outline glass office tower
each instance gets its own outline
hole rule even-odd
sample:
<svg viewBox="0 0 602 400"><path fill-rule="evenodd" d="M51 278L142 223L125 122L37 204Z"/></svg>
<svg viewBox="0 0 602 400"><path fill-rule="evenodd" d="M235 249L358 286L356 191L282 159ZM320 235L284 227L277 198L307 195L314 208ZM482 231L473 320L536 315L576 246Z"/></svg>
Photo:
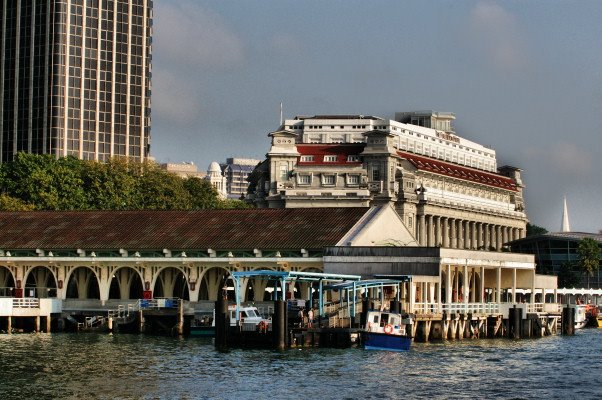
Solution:
<svg viewBox="0 0 602 400"><path fill-rule="evenodd" d="M0 162L10 161L16 152L42 153L53 154L58 157L70 155L83 159L104 161L113 156L128 156L142 161L149 155L150 137L152 15L152 0L0 0Z"/></svg>

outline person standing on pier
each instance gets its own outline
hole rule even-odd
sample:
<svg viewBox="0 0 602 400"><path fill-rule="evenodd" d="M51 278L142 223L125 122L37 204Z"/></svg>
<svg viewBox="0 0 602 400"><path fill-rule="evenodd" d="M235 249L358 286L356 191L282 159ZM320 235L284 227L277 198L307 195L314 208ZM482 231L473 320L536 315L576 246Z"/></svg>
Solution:
<svg viewBox="0 0 602 400"><path fill-rule="evenodd" d="M307 323L308 328L313 328L313 322L314 314L313 307L308 310L308 325Z"/></svg>
<svg viewBox="0 0 602 400"><path fill-rule="evenodd" d="M304 307L301 307L299 310L298 314L299 320L299 326L301 329L304 325L304 318L305 316Z"/></svg>

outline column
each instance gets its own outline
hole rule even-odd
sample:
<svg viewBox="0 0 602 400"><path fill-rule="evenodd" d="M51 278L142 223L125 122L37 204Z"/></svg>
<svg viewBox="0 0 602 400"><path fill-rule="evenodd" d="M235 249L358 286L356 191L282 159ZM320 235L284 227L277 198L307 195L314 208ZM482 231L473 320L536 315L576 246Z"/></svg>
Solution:
<svg viewBox="0 0 602 400"><path fill-rule="evenodd" d="M452 294L451 267L448 263L448 265L446 265L446 280L445 285L446 285L445 289L446 297L446 303L449 304L452 302Z"/></svg>
<svg viewBox="0 0 602 400"><path fill-rule="evenodd" d="M504 226L503 228L502 226L502 241L503 243L507 243L509 241L508 238L508 227Z"/></svg>
<svg viewBox="0 0 602 400"><path fill-rule="evenodd" d="M512 303L516 303L516 292L517 274L517 269L515 268L513 268L512 287Z"/></svg>
<svg viewBox="0 0 602 400"><path fill-rule="evenodd" d="M434 219L433 236L434 234L434 246L439 248L442 244L441 237L441 217L437 215Z"/></svg>
<svg viewBox="0 0 602 400"><path fill-rule="evenodd" d="M450 219L449 222L449 230L450 242L449 247L452 248L457 248L457 240L458 240L456 232L456 228L458 221L455 219Z"/></svg>
<svg viewBox="0 0 602 400"><path fill-rule="evenodd" d="M469 223L470 225L470 248L474 249L478 249L477 234L477 222L473 221Z"/></svg>
<svg viewBox="0 0 602 400"><path fill-rule="evenodd" d="M502 244L501 227L500 225L496 225L495 230L496 228L496 247L497 251L501 251L502 247Z"/></svg>
<svg viewBox="0 0 602 400"><path fill-rule="evenodd" d="M463 291L462 295L463 297L463 301L467 309L468 304L469 300L469 296L471 291L469 289L468 268L469 267L465 264L463 267Z"/></svg>
<svg viewBox="0 0 602 400"><path fill-rule="evenodd" d="M481 302L484 303L485 303L485 295L484 291L485 285L485 270L484 266L482 266L480 272L480 277L481 277L480 281L480 285L479 290L480 291L479 296Z"/></svg>
<svg viewBox="0 0 602 400"><path fill-rule="evenodd" d="M417 238L419 242L420 246L426 246L427 241L426 236L426 215L422 214L418 216L419 220L419 238Z"/></svg>
<svg viewBox="0 0 602 400"><path fill-rule="evenodd" d="M445 217L443 218L442 231L442 247L448 248L450 244L449 227L449 218Z"/></svg>
<svg viewBox="0 0 602 400"><path fill-rule="evenodd" d="M481 222L477 222L476 224L477 228L477 234L476 247L477 249L481 249L482 248L484 243L483 238L483 225Z"/></svg>
<svg viewBox="0 0 602 400"><path fill-rule="evenodd" d="M468 249L471 247L471 240L470 242L471 235L471 231L470 226L471 228L471 222L469 221L464 221L464 239L463 248Z"/></svg>
<svg viewBox="0 0 602 400"><path fill-rule="evenodd" d="M501 267L497 268L496 269L496 289L495 302L499 304L501 301Z"/></svg>
<svg viewBox="0 0 602 400"><path fill-rule="evenodd" d="M433 223L433 216L428 214L427 219L427 241L426 245L430 247L434 247L434 236L433 232L434 228Z"/></svg>
<svg viewBox="0 0 602 400"><path fill-rule="evenodd" d="M464 227L465 221L461 220L457 220L457 244L456 248L463 249L464 247L464 234L465 230Z"/></svg>

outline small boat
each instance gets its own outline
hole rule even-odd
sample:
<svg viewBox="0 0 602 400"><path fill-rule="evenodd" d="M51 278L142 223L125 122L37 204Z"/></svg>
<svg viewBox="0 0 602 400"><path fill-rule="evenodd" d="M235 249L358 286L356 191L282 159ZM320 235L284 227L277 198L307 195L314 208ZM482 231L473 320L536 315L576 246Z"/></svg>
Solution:
<svg viewBox="0 0 602 400"><path fill-rule="evenodd" d="M362 339L363 347L368 350L410 351L412 339L411 332L412 318L407 314L394 313L383 311L368 311L365 328L362 332Z"/></svg>
<svg viewBox="0 0 602 400"><path fill-rule="evenodd" d="M271 321L262 317L256 307L250 307L239 307L239 323L242 330L251 331L259 330L266 332L270 330ZM215 337L215 312L212 317L195 318L191 323L190 328L190 336L205 337ZM236 306L231 305L228 307L229 313L230 327L237 326L236 313Z"/></svg>

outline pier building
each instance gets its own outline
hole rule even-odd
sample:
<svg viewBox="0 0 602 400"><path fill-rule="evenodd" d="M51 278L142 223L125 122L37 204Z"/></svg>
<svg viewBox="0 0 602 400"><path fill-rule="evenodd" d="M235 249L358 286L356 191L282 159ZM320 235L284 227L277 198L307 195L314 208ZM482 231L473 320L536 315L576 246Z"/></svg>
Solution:
<svg viewBox="0 0 602 400"><path fill-rule="evenodd" d="M193 305L205 302L213 304L233 272L263 270L301 272L353 273L366 278L377 274L413 276L404 298L406 310L427 315L449 311L470 313L487 310L492 312L515 302L517 291L530 291L529 303L532 310L543 310L545 301L555 303L556 277L536 275L533 256L500 252L420 247L392 204L385 203L371 207L309 208L179 211L96 211L0 212L0 295L14 303L18 299L57 299L75 309L78 304L95 304L98 309L119 304L129 304L140 299L179 298ZM265 280L245 279L240 282L242 301L270 301L274 293ZM287 286L285 297L302 299L308 297L308 288L302 282ZM234 289L230 287L229 297L233 300Z"/></svg>
<svg viewBox="0 0 602 400"><path fill-rule="evenodd" d="M508 166L498 167L495 150L458 136L452 129L453 113L430 112L396 113L396 120L360 115L319 115L311 117L300 116L283 122L277 131L270 133L271 145L266 158L249 177L250 189L247 199L259 207L280 208L324 207L367 207L374 204L389 203L393 205L420 246L500 251L504 243L525 237L527 220L522 191L524 186L519 168Z"/></svg>

